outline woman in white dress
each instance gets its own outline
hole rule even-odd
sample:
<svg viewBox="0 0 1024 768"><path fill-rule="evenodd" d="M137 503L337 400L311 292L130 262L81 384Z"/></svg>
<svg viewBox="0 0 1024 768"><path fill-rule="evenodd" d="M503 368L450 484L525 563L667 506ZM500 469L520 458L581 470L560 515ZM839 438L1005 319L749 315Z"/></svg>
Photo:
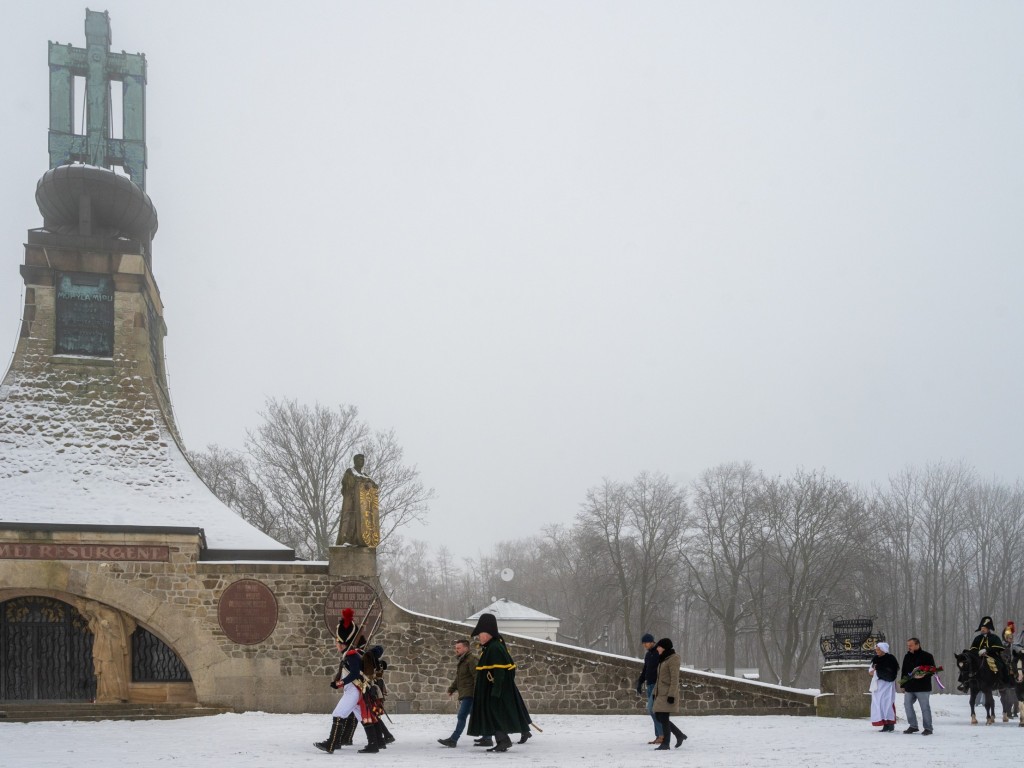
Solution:
<svg viewBox="0 0 1024 768"><path fill-rule="evenodd" d="M899 672L899 664L896 658L889 652L889 644L885 642L878 642L875 648L875 657L872 661L869 672L873 678L871 686L871 717L873 726L882 726L881 732L893 732L896 720L895 708L896 682Z"/></svg>

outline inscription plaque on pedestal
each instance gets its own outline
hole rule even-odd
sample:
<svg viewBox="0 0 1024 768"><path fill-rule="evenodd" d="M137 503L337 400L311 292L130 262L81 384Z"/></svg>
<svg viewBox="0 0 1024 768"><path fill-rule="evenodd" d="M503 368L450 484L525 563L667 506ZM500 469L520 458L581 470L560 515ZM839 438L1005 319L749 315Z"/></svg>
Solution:
<svg viewBox="0 0 1024 768"><path fill-rule="evenodd" d="M59 273L57 279L56 310L57 319L55 352L59 354L71 354L104 357L111 357L113 353L114 329L114 289L113 280L109 275Z"/></svg>
<svg viewBox="0 0 1024 768"><path fill-rule="evenodd" d="M250 579L243 579L232 584L223 591L218 604L218 619L221 627L229 638L237 643L247 645L260 643L271 635L276 626L278 615L277 601L272 591L261 582Z"/></svg>
<svg viewBox="0 0 1024 768"><path fill-rule="evenodd" d="M361 627L361 632L365 635L371 634L379 625L382 613L381 601L372 586L364 581L350 580L336 584L326 598L324 605L323 616L325 624L333 636L336 631L342 609L349 606L354 610L355 620Z"/></svg>

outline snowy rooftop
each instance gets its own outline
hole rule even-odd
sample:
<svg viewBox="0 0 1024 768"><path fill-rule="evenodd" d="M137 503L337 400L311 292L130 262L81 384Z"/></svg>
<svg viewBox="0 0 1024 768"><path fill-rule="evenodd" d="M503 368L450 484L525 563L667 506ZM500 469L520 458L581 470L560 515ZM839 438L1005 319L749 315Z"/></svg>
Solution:
<svg viewBox="0 0 1024 768"><path fill-rule="evenodd" d="M506 598L502 598L468 617L465 622L475 622L483 613L490 613L495 615L497 619L524 621L559 621L559 619L515 602L511 601Z"/></svg>
<svg viewBox="0 0 1024 768"><path fill-rule="evenodd" d="M279 556L291 550L249 524L215 497L189 465L152 398L142 410L125 401L52 397L53 391L43 379L11 370L0 389L0 523L51 525L147 527L186 527L203 529L208 549L235 551L265 551Z"/></svg>

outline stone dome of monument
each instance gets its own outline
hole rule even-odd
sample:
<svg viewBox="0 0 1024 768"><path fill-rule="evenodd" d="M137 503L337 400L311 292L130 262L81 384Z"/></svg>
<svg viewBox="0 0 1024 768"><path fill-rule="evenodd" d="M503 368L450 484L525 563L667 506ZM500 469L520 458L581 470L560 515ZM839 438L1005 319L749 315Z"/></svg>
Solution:
<svg viewBox="0 0 1024 768"><path fill-rule="evenodd" d="M36 201L46 229L52 232L70 234L79 233L83 200L88 199L90 207L88 214L92 234L114 237L123 236L140 240L151 240L158 227L157 211L148 194L128 178L105 168L82 164L59 165L47 171L37 182Z"/></svg>

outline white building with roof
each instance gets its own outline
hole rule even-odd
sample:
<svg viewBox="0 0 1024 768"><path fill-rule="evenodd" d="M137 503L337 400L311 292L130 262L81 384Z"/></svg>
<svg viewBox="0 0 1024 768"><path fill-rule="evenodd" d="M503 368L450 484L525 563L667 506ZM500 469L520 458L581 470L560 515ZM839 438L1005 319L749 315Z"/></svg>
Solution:
<svg viewBox="0 0 1024 768"><path fill-rule="evenodd" d="M511 601L506 598L501 598L467 618L465 622L474 627L481 614L490 613L496 616L499 628L502 632L526 636L543 640L556 641L561 619L543 613L527 606Z"/></svg>

